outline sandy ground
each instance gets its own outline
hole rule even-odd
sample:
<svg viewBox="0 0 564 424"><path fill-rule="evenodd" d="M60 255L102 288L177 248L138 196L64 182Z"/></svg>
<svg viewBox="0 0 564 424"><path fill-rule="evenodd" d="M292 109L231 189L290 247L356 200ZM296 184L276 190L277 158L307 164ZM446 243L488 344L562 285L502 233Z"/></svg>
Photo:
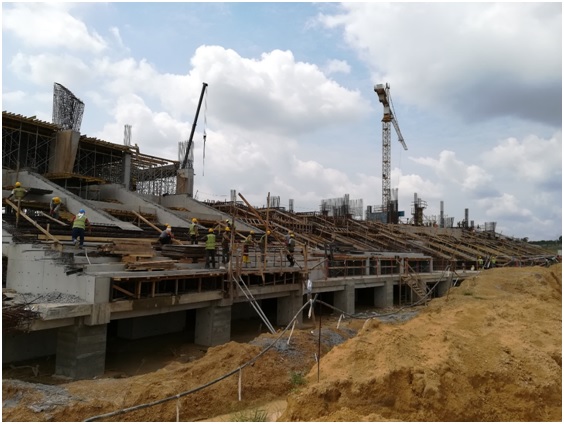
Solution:
<svg viewBox="0 0 564 424"><path fill-rule="evenodd" d="M317 325L286 333L250 366L202 390L149 407L106 418L105 421L251 421L252 415L271 421L562 421L562 294L561 289L562 269L559 263L549 268L502 268L487 270L449 291L448 296L432 300L427 306L391 315L386 319L338 320L338 317L322 318L321 344ZM212 348L200 357L176 355L155 371L124 378L109 378L48 384L3 378L3 421L79 421L126 408L157 401L186 392L224 376L254 358L280 335L264 334L249 343L232 342ZM316 362L319 353L322 361Z"/></svg>

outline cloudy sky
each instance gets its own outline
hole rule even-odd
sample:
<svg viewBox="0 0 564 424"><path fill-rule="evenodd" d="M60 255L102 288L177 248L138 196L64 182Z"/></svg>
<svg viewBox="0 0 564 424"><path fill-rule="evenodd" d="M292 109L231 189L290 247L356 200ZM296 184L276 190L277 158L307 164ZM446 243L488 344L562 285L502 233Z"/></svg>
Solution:
<svg viewBox="0 0 564 424"><path fill-rule="evenodd" d="M389 83L395 114L408 150L404 150L392 128L391 187L398 189L399 207L409 219L415 192L426 204L425 217L438 217L442 200L446 216L462 221L466 207L476 226L495 221L498 233L532 240L557 239L562 232L562 3L142 3L25 3L2 3L2 110L52 121L53 83L61 83L85 103L81 133L122 145L125 124L132 125L132 143L137 143L143 153L179 160L179 143L189 138L203 81L209 84L194 136L195 193L199 200L228 200L231 188L241 193L255 206L264 206L268 194L280 197L280 205L287 207L293 198L295 212L318 210L322 200L345 197L376 207L382 204L382 109L373 85ZM203 132L207 135L204 155Z"/></svg>

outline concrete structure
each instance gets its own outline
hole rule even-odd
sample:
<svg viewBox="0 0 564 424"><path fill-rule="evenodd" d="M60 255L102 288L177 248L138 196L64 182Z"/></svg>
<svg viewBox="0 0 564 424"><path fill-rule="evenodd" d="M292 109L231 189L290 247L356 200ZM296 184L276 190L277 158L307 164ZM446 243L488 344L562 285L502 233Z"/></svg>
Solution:
<svg viewBox="0 0 564 424"><path fill-rule="evenodd" d="M478 256L496 256L500 267L519 257L519 263L548 260L544 253L494 233L473 233L464 228L430 228L354 220L347 216L329 216L323 213L293 214L281 208L261 210L239 202L204 203L178 191L177 181L182 181L181 192L193 193L193 181L176 162L140 154L137 147L121 146L59 130L58 126L3 112L3 190L4 208L2 233L3 287L15 298L2 306L28 305L37 315L13 327L29 331L3 336L3 364L46 355L56 355L56 373L74 379L91 378L104 373L108 335L130 340L189 330L194 343L209 347L230 341L234 321L260 317L266 330L289 325L310 295L317 295L341 313L354 314L359 305L377 308L425 303L432 297L444 295L451 285L476 273L469 270ZM228 219L232 229L230 262L223 267L205 269L203 243L191 245L188 232L192 218L197 218L202 234L210 228L222 231ZM71 245L69 219L83 207L94 229L87 236L84 250ZM243 266L243 238L254 232L260 237L267 229L273 232L262 263L259 248L253 245L249 252L251 264ZM15 214L6 199L16 181L31 190L21 203L21 215ZM290 231L295 232L297 266L289 266L282 237ZM166 223L173 226L177 244L166 246L157 244L157 235ZM51 196L60 196L65 209L57 222L47 216ZM298 326L304 317L296 316Z"/></svg>

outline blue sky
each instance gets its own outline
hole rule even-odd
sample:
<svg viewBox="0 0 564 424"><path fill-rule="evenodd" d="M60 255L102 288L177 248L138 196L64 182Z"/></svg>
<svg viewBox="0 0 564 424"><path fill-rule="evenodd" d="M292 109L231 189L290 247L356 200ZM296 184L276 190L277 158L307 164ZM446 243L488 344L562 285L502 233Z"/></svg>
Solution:
<svg viewBox="0 0 564 424"><path fill-rule="evenodd" d="M562 3L183 3L2 3L2 110L52 121L53 82L64 85L86 104L81 133L122 144L125 124L132 125L132 140L147 154L178 160L178 143L188 139L203 81L209 84L194 138L197 199L226 200L232 188L258 207L265 204L267 195L280 196L280 204L287 207L291 198L296 211L317 211L322 200L349 195L352 200L362 199L364 207L382 204L382 107L372 87L389 82L396 117L408 148L405 152L392 131L391 187L399 189L399 208L410 218L414 193L428 204L423 214L429 218L439 215L442 200L446 216L460 222L467 207L476 226L493 221L502 234L534 240L559 238L562 229ZM202 131L207 135L204 161Z"/></svg>

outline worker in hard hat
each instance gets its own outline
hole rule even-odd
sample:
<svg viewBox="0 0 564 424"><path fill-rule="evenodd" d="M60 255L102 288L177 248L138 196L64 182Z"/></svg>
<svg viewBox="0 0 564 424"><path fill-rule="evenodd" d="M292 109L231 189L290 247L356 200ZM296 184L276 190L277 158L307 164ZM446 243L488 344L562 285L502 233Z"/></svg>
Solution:
<svg viewBox="0 0 564 424"><path fill-rule="evenodd" d="M205 243L205 250L206 256L205 269L209 269L211 264L211 268L215 269L216 265L215 259L216 255L216 237L213 228L209 228Z"/></svg>
<svg viewBox="0 0 564 424"><path fill-rule="evenodd" d="M61 202L61 198L56 196L51 199L50 204L50 216L51 216L56 219L59 219L59 215L62 203Z"/></svg>
<svg viewBox="0 0 564 424"><path fill-rule="evenodd" d="M174 236L172 232L172 227L168 224L165 229L161 233L158 240L161 245L173 244L172 243Z"/></svg>
<svg viewBox="0 0 564 424"><path fill-rule="evenodd" d="M230 259L230 249L231 235L231 231L229 227L225 227L222 237L221 243L222 249L222 264L225 264L224 265L228 263Z"/></svg>
<svg viewBox="0 0 564 424"><path fill-rule="evenodd" d="M267 230L261 237L259 240L259 247L261 254L261 262L264 263L265 261L266 252L267 246L269 242L269 235L271 234L270 230Z"/></svg>
<svg viewBox="0 0 564 424"><path fill-rule="evenodd" d="M9 200L14 199L17 205L17 212L19 218L20 204L21 206L21 200L27 195L28 191L24 188L22 187L20 182L16 182L14 187L11 193L8 197Z"/></svg>
<svg viewBox="0 0 564 424"><path fill-rule="evenodd" d="M290 232L288 242L286 247L287 249L287 258L290 263L290 266L293 267L295 262L293 254L294 254L295 246L295 236L293 232Z"/></svg>
<svg viewBox="0 0 564 424"><path fill-rule="evenodd" d="M189 228L189 233L192 244L198 245L198 222L196 218L192 218L192 222Z"/></svg>
<svg viewBox="0 0 564 424"><path fill-rule="evenodd" d="M243 246L243 263L245 267L249 265L250 263L250 259L249 254L250 246L254 245L254 232L255 231L251 230L248 236L244 239Z"/></svg>
<svg viewBox="0 0 564 424"><path fill-rule="evenodd" d="M91 232L91 226L84 209L80 209L77 215L73 217L72 224L72 241L75 246L78 245L78 247L82 249L84 244L86 226Z"/></svg>
<svg viewBox="0 0 564 424"><path fill-rule="evenodd" d="M484 262L482 257L480 256L478 256L477 263L477 269L483 269L483 266Z"/></svg>
<svg viewBox="0 0 564 424"><path fill-rule="evenodd" d="M24 198L28 192L29 191L22 187L20 182L16 182L14 187L8 199L12 198L16 200L20 200Z"/></svg>

